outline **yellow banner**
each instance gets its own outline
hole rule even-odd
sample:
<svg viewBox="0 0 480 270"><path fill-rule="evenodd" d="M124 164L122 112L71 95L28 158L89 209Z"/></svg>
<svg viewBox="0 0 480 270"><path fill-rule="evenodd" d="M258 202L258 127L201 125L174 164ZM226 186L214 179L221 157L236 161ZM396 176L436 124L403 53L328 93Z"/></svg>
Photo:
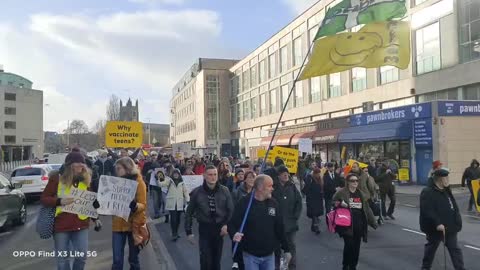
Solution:
<svg viewBox="0 0 480 270"><path fill-rule="evenodd" d="M264 158L266 154L266 150L264 149L258 149L257 152L257 158Z"/></svg>
<svg viewBox="0 0 480 270"><path fill-rule="evenodd" d="M296 149L287 148L283 147L275 146L270 152L268 157L267 160L272 162L273 163L274 163L276 158L281 158L284 162L290 173L297 173L298 167L299 155L299 151Z"/></svg>
<svg viewBox="0 0 480 270"><path fill-rule="evenodd" d="M408 181L410 180L409 175L409 169L407 168L400 168L398 171L398 180L403 181Z"/></svg>
<svg viewBox="0 0 480 270"><path fill-rule="evenodd" d="M143 126L141 122L129 122L113 121L109 121L106 125L106 146L110 148L136 148L141 147L143 139Z"/></svg>
<svg viewBox="0 0 480 270"><path fill-rule="evenodd" d="M369 164L367 164L360 162L359 162L355 160L351 159L348 161L348 165L351 167L354 163L358 163L360 168L362 169L369 166L367 165Z"/></svg>
<svg viewBox="0 0 480 270"><path fill-rule="evenodd" d="M475 204L478 212L480 212L480 204L476 203L478 202L478 198L479 194L478 195L480 188L480 179L476 179L478 180L473 180L471 181L472 185L473 192L474 194Z"/></svg>
<svg viewBox="0 0 480 270"><path fill-rule="evenodd" d="M382 66L394 66L402 69L406 69L410 62L410 27L408 22L398 21L381 22L368 24L355 33L342 33L320 39L315 42L312 55L308 63L300 76L300 80L304 80L310 78L344 71L355 67L376 68Z"/></svg>

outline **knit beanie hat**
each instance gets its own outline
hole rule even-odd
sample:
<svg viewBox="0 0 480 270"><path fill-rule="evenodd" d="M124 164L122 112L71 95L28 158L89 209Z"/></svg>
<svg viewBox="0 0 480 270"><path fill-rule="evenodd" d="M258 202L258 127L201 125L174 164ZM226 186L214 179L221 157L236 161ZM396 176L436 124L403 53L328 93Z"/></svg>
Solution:
<svg viewBox="0 0 480 270"><path fill-rule="evenodd" d="M236 177L239 173L244 172L244 170L240 168L237 168L235 171L235 175Z"/></svg>
<svg viewBox="0 0 480 270"><path fill-rule="evenodd" d="M86 164L85 157L79 152L72 152L68 154L65 159L65 166L69 166L74 163L79 163Z"/></svg>
<svg viewBox="0 0 480 270"><path fill-rule="evenodd" d="M289 173L288 168L285 166L280 166L277 171L278 171L278 174L281 174L286 172Z"/></svg>

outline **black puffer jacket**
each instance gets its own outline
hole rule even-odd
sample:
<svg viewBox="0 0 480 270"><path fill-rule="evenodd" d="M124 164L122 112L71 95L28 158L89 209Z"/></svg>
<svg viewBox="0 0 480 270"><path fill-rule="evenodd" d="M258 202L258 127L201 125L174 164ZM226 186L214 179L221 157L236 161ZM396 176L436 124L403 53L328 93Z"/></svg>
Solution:
<svg viewBox="0 0 480 270"><path fill-rule="evenodd" d="M455 199L449 187L442 190L433 185L428 187L424 188L420 196L420 228L424 233L429 234L439 233L436 229L438 225L443 224L446 228L447 232L460 232L462 228L462 221L459 209Z"/></svg>
<svg viewBox="0 0 480 270"><path fill-rule="evenodd" d="M466 168L462 177L462 187L465 187L465 183L467 183L467 185L471 185L471 181L473 180L480 179L480 171L479 162L475 159L473 160L472 161L470 167Z"/></svg>
<svg viewBox="0 0 480 270"><path fill-rule="evenodd" d="M284 222L284 227L286 233L291 232L298 231L298 220L301 214L302 208L302 197L300 193L293 182L294 181L289 181L283 186L279 183L274 186L274 190L271 196L278 202L282 215Z"/></svg>

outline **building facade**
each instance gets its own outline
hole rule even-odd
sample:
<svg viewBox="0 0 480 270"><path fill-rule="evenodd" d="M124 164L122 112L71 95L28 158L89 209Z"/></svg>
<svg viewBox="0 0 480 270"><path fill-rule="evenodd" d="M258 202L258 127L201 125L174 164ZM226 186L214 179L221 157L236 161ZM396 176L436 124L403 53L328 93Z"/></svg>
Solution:
<svg viewBox="0 0 480 270"><path fill-rule="evenodd" d="M162 147L168 146L169 144L170 132L170 125L166 124L143 123L143 143L146 144Z"/></svg>
<svg viewBox="0 0 480 270"><path fill-rule="evenodd" d="M477 74L480 65L480 2L468 0L407 0L408 13L404 19L411 22L411 57L410 66L404 70L386 66L372 69L359 68L297 82L280 125L280 132L273 144L295 147L299 138L313 138L313 151L325 161L372 156L378 158L386 158L398 163L399 167L409 170L409 179L421 183L424 179L425 168L430 167L432 160L441 159L452 171L452 182L460 182L459 176L471 159L480 156L480 149L476 145L452 147L446 137L460 136L452 140L459 143L471 142L469 127L455 130L462 123L472 124L479 120L473 114L456 122L452 120L459 115L446 117L438 114L440 104L436 100L474 101L480 99L480 78ZM323 0L318 2L231 68L230 92L231 144L238 145L238 155L254 157L258 149L267 147L271 135L291 88L326 11L340 1ZM427 137L418 141L415 136ZM360 26L349 31L359 31ZM375 135L371 130L379 130ZM465 133L457 133L464 129Z"/></svg>
<svg viewBox="0 0 480 270"><path fill-rule="evenodd" d="M230 155L232 147L230 143L230 123L229 108L230 72L229 70L238 60L216 59L199 58L185 74L172 90L172 99L170 104L171 114L170 140L171 144L180 143L188 143L201 154L212 153L226 155Z"/></svg>
<svg viewBox="0 0 480 270"><path fill-rule="evenodd" d="M135 104L134 106L133 104L130 98L129 98L125 106L124 107L122 101L120 101L120 121L124 121L137 122L139 121L139 112L138 99Z"/></svg>
<svg viewBox="0 0 480 270"><path fill-rule="evenodd" d="M1 150L0 161L11 161L26 160L43 156L44 141L43 136L43 91L32 89L32 82L22 76L15 74L6 72L0 67L0 142Z"/></svg>

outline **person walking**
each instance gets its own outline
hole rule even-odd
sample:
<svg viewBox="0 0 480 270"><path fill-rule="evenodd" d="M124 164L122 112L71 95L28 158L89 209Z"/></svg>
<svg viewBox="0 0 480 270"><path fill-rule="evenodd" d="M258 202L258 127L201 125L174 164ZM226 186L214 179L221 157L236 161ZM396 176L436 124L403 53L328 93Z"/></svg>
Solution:
<svg viewBox="0 0 480 270"><path fill-rule="evenodd" d="M114 162L110 159L108 159L108 152L104 151L101 151L100 156L94 164L98 169L98 175L99 177L103 175L111 176L115 175L115 173Z"/></svg>
<svg viewBox="0 0 480 270"><path fill-rule="evenodd" d="M203 175L205 171L206 166L204 162L200 157L196 157L195 161L195 165L194 166L193 171L195 174L196 175Z"/></svg>
<svg viewBox="0 0 480 270"><path fill-rule="evenodd" d="M200 266L201 270L220 270L223 245L223 237L228 234L228 224L233 214L234 207L231 195L227 187L220 184L218 180L218 172L215 166L210 165L206 167L204 175L204 181L202 186L195 188L190 194L190 202L188 205L185 216L185 227L187 238L190 243L194 244L194 236L191 229L194 215L198 222L200 259Z"/></svg>
<svg viewBox="0 0 480 270"><path fill-rule="evenodd" d="M246 270L275 270L275 257L274 252L280 247L285 253L286 263L288 264L292 257L289 244L286 237L284 226L284 221L280 207L276 200L272 198L273 184L273 179L267 175L260 175L255 178L254 187L254 194L242 198L237 205L228 231L233 235L233 240L238 243L241 243L243 252L243 258ZM252 201L243 232L239 231L245 214L251 199Z"/></svg>
<svg viewBox="0 0 480 270"><path fill-rule="evenodd" d="M138 182L135 198L130 204L131 213L127 222L123 218L115 216L112 217L112 241L113 259L112 270L123 270L125 245L128 239L129 253L128 260L131 270L140 270L140 264L139 257L140 247L135 244L134 236L134 232L146 224L147 216L146 218L147 196L146 185L142 178L141 174L138 170L133 160L129 157L122 157L115 164L116 175L119 177Z"/></svg>
<svg viewBox="0 0 480 270"><path fill-rule="evenodd" d="M245 179L245 173L244 169L238 168L240 169L236 169L234 177L234 184L233 191L235 192L244 181Z"/></svg>
<svg viewBox="0 0 480 270"><path fill-rule="evenodd" d="M396 177L396 176L386 164L382 164L381 168L379 172L379 175L376 180L379 186L380 190L380 194L382 206L382 215L387 219L389 218L395 221L395 217L393 215L395 208L396 201L395 188L393 181ZM389 198L390 204L387 212L386 208L386 199L387 195Z"/></svg>
<svg viewBox="0 0 480 270"><path fill-rule="evenodd" d="M234 180L230 169L231 169L229 162L221 161L223 162L219 163L218 170L218 176L220 184L228 188L228 189L231 193L234 189Z"/></svg>
<svg viewBox="0 0 480 270"><path fill-rule="evenodd" d="M320 232L320 218L324 213L324 184L320 169L316 168L313 172L311 177L309 177L306 179L304 190L306 197L307 213L307 217L312 220L311 231L318 235Z"/></svg>
<svg viewBox="0 0 480 270"><path fill-rule="evenodd" d="M364 194L358 189L359 181L359 177L355 174L349 174L346 178L346 186L335 193L333 199L335 206L349 209L351 214L351 227L337 227L336 229L338 234L344 239L343 262L343 270L355 270L357 266L359 258L361 242L362 238L366 241L368 233L368 225L369 225L376 229L377 227L373 215L368 209L369 207Z"/></svg>
<svg viewBox="0 0 480 270"><path fill-rule="evenodd" d="M159 184L159 180L160 182L165 180L165 176L163 171L156 169L156 174L155 171L154 171L150 173L150 180L149 182L150 186L149 190L153 200L154 218L154 219L158 219L164 211L163 211L165 207L164 197L163 193L162 188Z"/></svg>
<svg viewBox="0 0 480 270"><path fill-rule="evenodd" d="M468 205L468 211L472 211L475 207L474 190L473 192L472 183L470 183L474 180L480 179L480 173L479 162L475 159L473 159L470 165L470 167L466 168L463 174L462 178L462 182L461 184L464 188L466 183L470 193L470 197Z"/></svg>
<svg viewBox="0 0 480 270"><path fill-rule="evenodd" d="M326 164L327 170L323 176L324 184L324 197L325 205L324 203L326 213L330 212L330 211L332 207L332 201L333 195L345 185L340 176L336 171L335 173L335 168L333 163L328 163Z"/></svg>
<svg viewBox="0 0 480 270"><path fill-rule="evenodd" d="M172 236L172 241L176 241L180 238L178 234L178 230L180 223L181 215L184 211L184 209L190 200L189 194L181 175L178 169L173 172L172 177L173 178L159 179L159 187L167 189L167 193L166 197L165 208L170 214L170 221Z"/></svg>
<svg viewBox="0 0 480 270"><path fill-rule="evenodd" d="M81 153L75 151L66 156L64 165L61 173L57 171L49 175L49 180L41 196L40 201L43 206L48 207L55 207L54 228L54 236L53 234L55 252L57 255L57 270L83 270L86 264L88 247L88 231L90 219L86 216L63 212L61 208L63 206L72 204L75 199L69 198L70 192L72 187L81 190L89 190L91 179L91 174L86 165L85 158ZM71 263L70 251L76 254L84 254L84 256L78 256L73 259L73 266ZM100 229L102 225L99 219L94 220L96 228Z"/></svg>
<svg viewBox="0 0 480 270"><path fill-rule="evenodd" d="M425 245L424 256L422 262L422 270L430 270L435 256L436 250L442 241L449 252L455 270L464 270L463 254L458 244L457 235L462 229L462 220L458 206L454 197L451 191L448 177L449 173L448 169L441 168L434 172L432 185L424 188L420 196L420 230L426 234L427 243Z"/></svg>
<svg viewBox="0 0 480 270"><path fill-rule="evenodd" d="M296 245L295 240L296 232L299 230L298 221L302 211L302 197L300 193L291 178L287 167L283 166L279 166L277 170L279 179L278 184L274 186L274 190L272 195L278 203L282 215L286 237L292 257L289 264L289 269L292 270L296 269ZM280 268L281 250L277 249L275 256L276 270Z"/></svg>

